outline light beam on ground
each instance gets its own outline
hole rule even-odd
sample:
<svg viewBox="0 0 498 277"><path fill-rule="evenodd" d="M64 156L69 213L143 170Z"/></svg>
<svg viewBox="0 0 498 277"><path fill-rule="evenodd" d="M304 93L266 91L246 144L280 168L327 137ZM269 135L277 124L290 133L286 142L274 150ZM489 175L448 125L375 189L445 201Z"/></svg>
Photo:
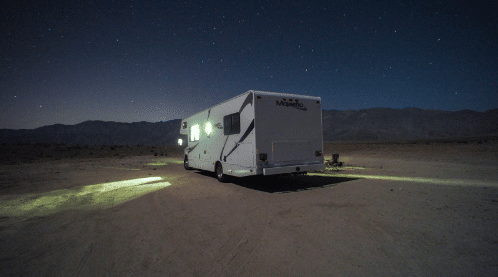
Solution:
<svg viewBox="0 0 498 277"><path fill-rule="evenodd" d="M108 208L113 206L136 198L145 194L172 185L168 182L163 182L151 183L164 179L161 177L151 177L91 185L76 189L65 189L39 193L34 193L0 196L0 216L7 217L25 217L44 216L65 210L74 209Z"/></svg>
<svg viewBox="0 0 498 277"><path fill-rule="evenodd" d="M331 174L313 173L309 173L309 175L314 175L332 177L358 178L365 179L369 179L386 180L395 181L410 182L425 183L441 185L466 186L478 186L497 187L498 183L480 181L476 180L452 179L427 178L415 177L407 177L385 176L371 175L349 174Z"/></svg>

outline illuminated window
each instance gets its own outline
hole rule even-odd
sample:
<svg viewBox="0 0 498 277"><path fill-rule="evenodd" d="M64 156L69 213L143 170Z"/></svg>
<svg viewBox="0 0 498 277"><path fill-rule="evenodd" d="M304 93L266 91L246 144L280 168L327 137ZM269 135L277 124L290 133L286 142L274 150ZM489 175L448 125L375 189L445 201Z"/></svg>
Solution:
<svg viewBox="0 0 498 277"><path fill-rule="evenodd" d="M197 125L191 126L190 131L190 141L198 141L200 136L200 129L198 123Z"/></svg>
<svg viewBox="0 0 498 277"><path fill-rule="evenodd" d="M209 122L207 122L205 126L205 131L208 136L209 138L209 136L212 132L212 124Z"/></svg>
<svg viewBox="0 0 498 277"><path fill-rule="evenodd" d="M183 141L180 137L180 139L178 139L178 145L180 145L180 147L183 143Z"/></svg>
<svg viewBox="0 0 498 277"><path fill-rule="evenodd" d="M234 114L228 115L224 117L224 135L239 134L240 132L240 113L236 113Z"/></svg>

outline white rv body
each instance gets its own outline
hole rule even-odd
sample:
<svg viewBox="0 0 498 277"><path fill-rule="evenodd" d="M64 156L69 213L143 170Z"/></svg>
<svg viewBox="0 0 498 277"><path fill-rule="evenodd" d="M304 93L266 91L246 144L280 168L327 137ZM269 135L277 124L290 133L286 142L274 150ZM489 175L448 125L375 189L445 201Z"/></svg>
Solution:
<svg viewBox="0 0 498 277"><path fill-rule="evenodd" d="M180 133L188 136L188 145L185 150L185 156L186 168L193 168L215 172L218 164L222 165L222 173L230 176L271 175L289 173L303 173L313 170L324 170L322 116L321 101L320 97L257 91L251 90L183 120Z"/></svg>

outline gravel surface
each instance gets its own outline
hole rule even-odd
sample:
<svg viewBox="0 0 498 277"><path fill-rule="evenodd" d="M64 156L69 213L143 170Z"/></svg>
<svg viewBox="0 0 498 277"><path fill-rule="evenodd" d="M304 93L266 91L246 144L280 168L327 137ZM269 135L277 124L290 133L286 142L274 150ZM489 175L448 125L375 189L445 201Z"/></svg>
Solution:
<svg viewBox="0 0 498 277"><path fill-rule="evenodd" d="M326 171L300 176L233 178L228 183L219 183L211 172L187 171L183 168L181 149L137 146L78 147L59 145L2 145L3 161L0 168L0 276L275 276L498 276L498 143L494 141L461 143L454 141L446 143L325 143L326 160L338 152L344 167L328 167Z"/></svg>

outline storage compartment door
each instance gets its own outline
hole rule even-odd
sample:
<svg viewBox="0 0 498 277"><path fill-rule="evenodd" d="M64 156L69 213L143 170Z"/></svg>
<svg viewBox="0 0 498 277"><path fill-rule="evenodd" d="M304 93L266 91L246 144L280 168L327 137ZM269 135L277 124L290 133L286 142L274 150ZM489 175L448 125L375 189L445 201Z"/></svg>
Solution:
<svg viewBox="0 0 498 277"><path fill-rule="evenodd" d="M309 142L289 142L277 141L272 143L272 147L273 161L276 163L282 162L301 161L307 161L310 159L310 155L311 151Z"/></svg>

